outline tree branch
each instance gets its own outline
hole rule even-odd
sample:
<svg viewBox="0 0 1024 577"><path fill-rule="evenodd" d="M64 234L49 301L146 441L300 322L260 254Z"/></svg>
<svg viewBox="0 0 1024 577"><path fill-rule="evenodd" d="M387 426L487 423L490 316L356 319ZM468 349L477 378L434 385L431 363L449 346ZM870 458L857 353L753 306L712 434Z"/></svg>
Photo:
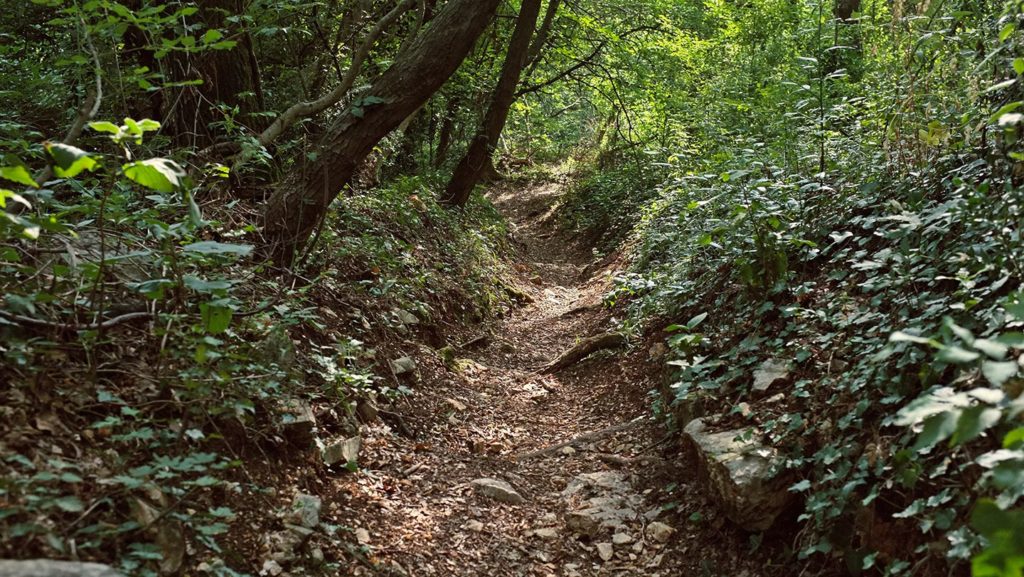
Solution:
<svg viewBox="0 0 1024 577"><path fill-rule="evenodd" d="M287 129L303 118L314 115L341 101L350 90L361 70L363 64L377 40L386 29L409 10L417 4L417 0L403 0L390 12L383 17L370 31L354 55L352 62L342 82L329 93L314 101L304 102L292 106L279 116L258 138L259 142L262 146L267 146L279 137Z"/></svg>

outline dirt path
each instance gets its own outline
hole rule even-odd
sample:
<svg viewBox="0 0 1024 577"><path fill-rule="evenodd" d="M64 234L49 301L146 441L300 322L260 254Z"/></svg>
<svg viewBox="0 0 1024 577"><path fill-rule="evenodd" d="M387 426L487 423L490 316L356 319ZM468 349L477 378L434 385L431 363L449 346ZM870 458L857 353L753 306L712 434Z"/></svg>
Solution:
<svg viewBox="0 0 1024 577"><path fill-rule="evenodd" d="M367 565L354 567L353 574L436 575L753 575L741 563L746 543L712 518L700 525L687 518L703 503L688 491L675 443L649 416L652 366L645 351L604 353L552 376L537 375L536 370L581 339L615 328L616 320L598 306L609 285L607 268L585 279L596 257L572 238L557 232L550 217L561 189L553 184L523 190L499 189L491 197L516 226L515 238L524 245L519 270L533 302L490 328L478 347L459 351L460 379L431 385L435 389L417 394L416 403L437 399L432 420L416 442L379 428L365 431L361 474L338 477L325 502L325 512L350 528L368 548ZM516 457L619 425L624 427L597 439L524 460ZM474 481L484 478L507 483L516 495L474 487ZM709 540L714 542L714 552L701 551Z"/></svg>

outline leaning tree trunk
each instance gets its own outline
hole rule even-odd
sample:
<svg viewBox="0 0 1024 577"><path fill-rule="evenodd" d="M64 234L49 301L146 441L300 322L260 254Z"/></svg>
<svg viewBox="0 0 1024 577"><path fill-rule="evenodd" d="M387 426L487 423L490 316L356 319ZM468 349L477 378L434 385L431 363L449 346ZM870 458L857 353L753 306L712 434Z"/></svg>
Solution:
<svg viewBox="0 0 1024 577"><path fill-rule="evenodd" d="M265 248L278 264L289 266L295 254L326 215L329 205L350 182L357 168L379 142L426 102L457 69L489 22L501 0L450 0L411 44L364 94L349 106L331 125L319 144L317 159L301 182L287 182L278 188L268 202L264 216L264 233L268 244Z"/></svg>
<svg viewBox="0 0 1024 577"><path fill-rule="evenodd" d="M515 100L515 91L528 55L531 41L540 11L541 0L524 0L518 17L498 83L483 121L471 143L469 149L455 170L448 184L443 201L450 206L464 206L468 200L473 189L480 180L483 172L492 156L497 141L505 125L511 105Z"/></svg>

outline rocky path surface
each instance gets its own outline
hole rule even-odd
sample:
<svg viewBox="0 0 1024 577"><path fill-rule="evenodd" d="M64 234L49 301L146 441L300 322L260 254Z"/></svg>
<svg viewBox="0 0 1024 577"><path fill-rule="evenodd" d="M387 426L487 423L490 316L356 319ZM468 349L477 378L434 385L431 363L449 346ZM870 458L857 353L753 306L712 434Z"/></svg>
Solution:
<svg viewBox="0 0 1024 577"><path fill-rule="evenodd" d="M517 265L531 303L483 330L480 338L456 351L459 378L441 383L420 383L433 388L414 397L413 403L435 403L424 411L433 416L415 439L403 437L384 425L364 427L359 474L336 477L330 487L322 488L323 516L349 528L354 547L348 553L364 557L351 573L420 576L477 575L499 576L564 575L755 575L740 560L749 545L718 518L696 515L676 443L649 415L654 367L645 350L603 352L550 376L538 370L582 339L617 328L617 320L599 306L616 263L600 263L592 252L554 227L552 215L560 190L555 184L491 192L492 199L516 226L514 236L522 245L522 262Z"/></svg>

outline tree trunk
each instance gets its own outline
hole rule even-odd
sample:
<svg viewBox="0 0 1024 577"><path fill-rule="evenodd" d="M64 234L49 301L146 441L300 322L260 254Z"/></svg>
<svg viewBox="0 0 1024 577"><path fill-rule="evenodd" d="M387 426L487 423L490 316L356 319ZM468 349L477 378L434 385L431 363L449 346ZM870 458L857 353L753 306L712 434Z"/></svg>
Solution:
<svg viewBox="0 0 1024 577"><path fill-rule="evenodd" d="M464 206L468 200L473 189L479 181L507 120L510 108L515 99L515 93L528 53L540 10L541 0L524 0L514 29L500 77L484 119L470 145L469 149L455 170L449 182L443 201L450 206Z"/></svg>
<svg viewBox="0 0 1024 577"><path fill-rule="evenodd" d="M456 118L460 104L460 100L457 95L448 99L446 105L439 132L436 154L433 164L435 168L441 167L446 161L453 139Z"/></svg>
<svg viewBox="0 0 1024 577"><path fill-rule="evenodd" d="M172 122L173 133L180 142L202 147L213 144L221 134L209 126L224 118L215 105L221 103L239 110L238 122L259 131L261 122L249 115L264 108L259 74L251 40L246 32L240 32L241 37L235 47L225 50L208 50L194 59L188 57L172 61L172 76L178 80L202 80L202 85L184 87L181 99L175 106ZM227 28L227 16L245 14L243 0L210 0L202 3L199 16L208 30ZM176 102L177 98L171 97L166 102Z"/></svg>
<svg viewBox="0 0 1024 577"><path fill-rule="evenodd" d="M297 248L301 247L324 217L330 204L349 183L356 169L379 142L426 102L457 69L489 22L501 0L450 0L411 45L377 81L333 122L319 144L317 160L310 166L306 177L298 183L288 182L279 187L269 201L264 216L264 233L268 244L265 248L278 264L287 266L291 263Z"/></svg>

